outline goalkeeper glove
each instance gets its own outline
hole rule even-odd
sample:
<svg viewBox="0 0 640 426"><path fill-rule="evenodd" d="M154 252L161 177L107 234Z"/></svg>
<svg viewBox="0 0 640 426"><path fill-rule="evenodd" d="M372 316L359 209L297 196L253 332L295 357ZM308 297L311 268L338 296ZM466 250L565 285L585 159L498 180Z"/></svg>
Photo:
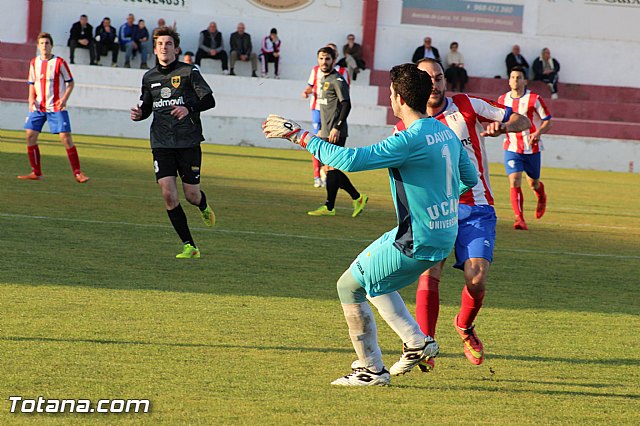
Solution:
<svg viewBox="0 0 640 426"><path fill-rule="evenodd" d="M310 138L309 132L304 130L295 122L274 114L270 114L264 122L263 121L262 128L264 133L267 138L279 138L286 139L305 148Z"/></svg>

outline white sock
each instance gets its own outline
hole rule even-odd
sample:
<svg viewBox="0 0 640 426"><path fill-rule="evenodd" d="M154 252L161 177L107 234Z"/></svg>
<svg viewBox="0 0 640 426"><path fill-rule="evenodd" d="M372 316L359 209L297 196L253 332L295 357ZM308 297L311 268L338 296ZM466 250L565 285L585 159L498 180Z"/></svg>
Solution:
<svg viewBox="0 0 640 426"><path fill-rule="evenodd" d="M380 372L384 367L381 350L377 342L377 330L372 311L367 302L352 304L342 304L343 311L349 328L349 334L354 348L359 360L365 367L374 372Z"/></svg>
<svg viewBox="0 0 640 426"><path fill-rule="evenodd" d="M396 292L374 297L368 297L377 309L380 315L409 348L420 348L424 346L426 337L415 320L411 315L401 297L397 291Z"/></svg>

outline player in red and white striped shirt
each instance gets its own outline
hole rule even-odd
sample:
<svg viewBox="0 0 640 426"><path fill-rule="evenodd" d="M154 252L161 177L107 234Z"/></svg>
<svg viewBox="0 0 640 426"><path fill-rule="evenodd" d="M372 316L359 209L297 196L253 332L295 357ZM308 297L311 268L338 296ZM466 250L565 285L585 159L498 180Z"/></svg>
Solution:
<svg viewBox="0 0 640 426"><path fill-rule="evenodd" d="M323 75L318 64L312 68L308 81L308 86L302 93L302 95L305 99L309 97L310 101L310 108L312 112L312 126L314 134L318 134L321 126L320 111L320 107L317 101L320 90L318 82L322 79ZM314 176L314 188L323 187L324 183L321 177L321 166L319 161L314 157L312 157ZM336 65L335 66L336 71L343 76L348 85L350 83L350 77L347 68ZM332 48L336 54L334 61L337 60L337 48L335 44L329 43L327 46Z"/></svg>
<svg viewBox="0 0 640 426"><path fill-rule="evenodd" d="M522 67L514 67L510 73L509 80L510 91L499 97L498 102L512 108L512 110L527 116L532 123L530 128L520 132L511 132L506 134L504 145L504 162L510 185L510 195L511 203L515 216L514 229L519 230L528 230L523 213L523 194L521 188L523 170L526 174L529 185L536 194L538 199L535 214L535 218L541 218L545 212L547 199L544 184L540 181L541 153L543 149L540 137L551 129L551 114L546 105L540 96L530 91L526 86L527 82L525 71ZM534 114L539 119L538 123L534 122Z"/></svg>
<svg viewBox="0 0 640 426"><path fill-rule="evenodd" d="M425 58L417 62L418 67L430 75L433 83L433 89L427 105L427 115L434 117L454 131L466 149L469 157L479 174L478 182L475 187L461 196L458 212L458 234L455 245L456 262L453 266L464 271L465 285L462 292L460 309L454 320L454 326L463 341L465 355L472 364L479 365L484 361L483 346L474 329L473 323L482 305L489 268L493 258L496 221L493 196L490 184L484 136L496 136L511 131L519 131L529 128L530 122L526 117L512 112L511 108L486 100L462 94L446 97L446 83L442 66L436 60ZM416 319L425 335L435 336L439 307L439 284L445 260L420 275L416 297ZM421 362L420 367L423 371L430 371L434 366L434 358ZM395 128L401 130L405 127L401 121ZM485 131L482 123L489 123Z"/></svg>
<svg viewBox="0 0 640 426"><path fill-rule="evenodd" d="M40 55L31 60L28 79L29 87L29 113L24 126L26 131L28 155L32 171L29 175L18 176L19 179L28 180L42 180L41 159L37 140L45 121L48 121L51 133L60 134L60 138L65 147L76 181L80 183L85 183L90 179L81 172L77 150L72 141L69 116L66 110L66 105L74 86L73 78L68 65L63 59L52 54L53 40L51 34L42 32L38 35L37 44Z"/></svg>

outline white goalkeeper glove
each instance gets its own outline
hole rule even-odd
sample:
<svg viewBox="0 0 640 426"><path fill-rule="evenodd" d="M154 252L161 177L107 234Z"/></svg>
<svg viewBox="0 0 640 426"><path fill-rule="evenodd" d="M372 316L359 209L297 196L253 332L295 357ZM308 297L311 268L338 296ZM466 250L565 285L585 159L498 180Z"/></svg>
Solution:
<svg viewBox="0 0 640 426"><path fill-rule="evenodd" d="M263 132L267 138L279 138L286 139L305 148L310 138L310 135L308 131L304 130L295 122L277 115L271 114L267 118L262 125Z"/></svg>

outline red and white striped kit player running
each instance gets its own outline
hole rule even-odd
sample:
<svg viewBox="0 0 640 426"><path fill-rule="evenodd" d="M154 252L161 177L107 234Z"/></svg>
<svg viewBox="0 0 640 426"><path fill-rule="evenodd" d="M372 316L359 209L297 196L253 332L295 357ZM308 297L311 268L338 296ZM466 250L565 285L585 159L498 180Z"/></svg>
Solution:
<svg viewBox="0 0 640 426"><path fill-rule="evenodd" d="M504 163L510 186L510 196L512 208L515 216L514 229L519 230L527 230L528 228L524 218L523 209L524 202L521 187L523 170L526 174L529 186L536 194L538 199L535 213L535 217L539 219L545 214L547 199L544 185L540 180L542 142L539 137L551 129L551 113L540 96L530 91L526 86L527 82L525 70L520 67L514 67L510 73L509 80L510 91L499 97L498 102L510 107L515 111L527 116L531 122L532 127L521 132L513 132L507 133L504 143ZM538 120L538 124L534 120L534 115Z"/></svg>
<svg viewBox="0 0 640 426"><path fill-rule="evenodd" d="M312 68L308 81L308 85L302 93L302 97L310 99L310 107L312 114L312 126L314 134L318 134L321 126L320 107L317 101L320 94L320 89L318 82L322 79L323 75L318 64ZM314 187L318 188L325 186L324 180L321 175L321 163L314 157L312 157L314 176ZM335 65L335 68L338 73L342 75L346 82L350 85L350 77L347 68ZM333 48L337 52L335 45L329 44L328 46Z"/></svg>
<svg viewBox="0 0 640 426"><path fill-rule="evenodd" d="M28 155L32 171L29 175L17 176L23 180L42 180L41 159L37 140L45 121L48 121L51 133L60 134L60 138L66 149L74 176L78 183L85 183L90 179L81 172L77 150L72 141L70 121L66 107L67 101L74 87L73 77L67 63L63 59L52 54L53 40L49 33L40 33L37 38L37 45L40 55L31 60L28 79L29 87L29 113L24 126L26 131Z"/></svg>
<svg viewBox="0 0 640 426"><path fill-rule="evenodd" d="M454 327L462 339L465 355L472 364L479 365L484 361L484 348L474 329L473 323L482 305L490 265L492 261L495 241L496 216L493 206L493 196L490 183L484 136L496 136L512 131L519 131L529 128L530 122L526 117L512 112L511 108L486 100L461 94L446 98L446 83L442 66L434 59L426 58L417 62L419 68L431 76L433 87L427 106L427 115L434 117L454 131L466 149L471 162L477 169L479 176L476 186L461 196L458 212L458 234L455 244L456 262L453 266L464 271L465 286L462 291L460 311L454 318ZM434 337L439 311L439 284L445 260L420 275L416 296L416 319L423 333ZM419 364L422 371L428 372L435 366L432 358ZM395 128L401 131L404 126L401 121ZM482 123L489 123L485 130Z"/></svg>

